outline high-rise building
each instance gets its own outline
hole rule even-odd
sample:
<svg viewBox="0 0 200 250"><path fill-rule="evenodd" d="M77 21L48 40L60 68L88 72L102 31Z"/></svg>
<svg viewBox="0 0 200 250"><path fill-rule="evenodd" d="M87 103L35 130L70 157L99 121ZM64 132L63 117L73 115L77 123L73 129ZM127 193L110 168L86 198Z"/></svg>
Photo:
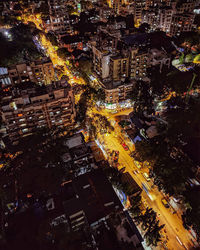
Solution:
<svg viewBox="0 0 200 250"><path fill-rule="evenodd" d="M195 4L193 1L189 0L185 0L181 2L171 1L167 1L165 5L162 5L158 3L157 4L150 7L142 12L142 22L146 22L150 25L152 30L154 30L158 28L170 35L172 36L174 35L178 35L182 32L187 31L191 31L193 22L194 20L194 16L193 12Z"/></svg>
<svg viewBox="0 0 200 250"><path fill-rule="evenodd" d="M141 22L142 18L142 11L146 9L146 0L135 0L134 3L134 12L135 22L138 26Z"/></svg>
<svg viewBox="0 0 200 250"><path fill-rule="evenodd" d="M171 24L170 28L170 32L169 32L171 36L173 36L180 35L181 32L186 32L191 31L193 22L194 20L194 15L189 13L183 14L177 14L173 15Z"/></svg>
<svg viewBox="0 0 200 250"><path fill-rule="evenodd" d="M23 63L14 65L7 68L8 74L12 84L13 86L22 82L32 82L40 84L45 84L45 85L49 84L53 81L56 81L56 76L54 68L52 62L48 59L41 61L35 61L28 63Z"/></svg>
<svg viewBox="0 0 200 250"><path fill-rule="evenodd" d="M73 125L75 117L74 98L72 90L66 82L62 81L63 82L56 82L50 85L46 86L39 86L34 84L28 83L24 83L16 86L11 89L10 92L2 92L1 105L1 110L2 118L5 124L7 133L11 141L13 142L17 141L20 137L26 136L32 133L39 128L46 127L51 128L55 126L58 127L65 127L69 128Z"/></svg>
<svg viewBox="0 0 200 250"><path fill-rule="evenodd" d="M65 1L63 0L48 0L49 9L51 28L51 30L55 32L60 37L65 35L71 31L71 27L70 25L69 18L68 14L66 10Z"/></svg>
<svg viewBox="0 0 200 250"><path fill-rule="evenodd" d="M98 78L103 80L109 77L109 71L110 55L109 51L105 49L105 51L103 48L99 48L95 46L92 47L93 57L93 69L96 74L98 77Z"/></svg>
<svg viewBox="0 0 200 250"><path fill-rule="evenodd" d="M119 14L121 10L121 7L123 3L123 0L109 0L108 3L110 8L112 8L115 13Z"/></svg>

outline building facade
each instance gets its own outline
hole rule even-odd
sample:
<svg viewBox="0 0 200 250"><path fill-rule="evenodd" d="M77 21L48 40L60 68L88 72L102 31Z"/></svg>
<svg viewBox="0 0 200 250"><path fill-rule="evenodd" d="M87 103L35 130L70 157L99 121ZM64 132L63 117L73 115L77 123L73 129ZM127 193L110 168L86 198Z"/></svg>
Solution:
<svg viewBox="0 0 200 250"><path fill-rule="evenodd" d="M57 80L55 71L52 63L49 59L44 61L36 61L29 63L25 63L19 64L9 67L8 68L8 74L12 84L13 86L22 82L32 82L40 84L45 84L45 85L49 84L53 81Z"/></svg>
<svg viewBox="0 0 200 250"><path fill-rule="evenodd" d="M171 36L181 35L179 34L182 32L187 32L192 30L192 25L194 20L194 16L195 15L187 13L189 14L177 14L173 15L171 24L170 28L170 32L169 32Z"/></svg>
<svg viewBox="0 0 200 250"><path fill-rule="evenodd" d="M66 2L63 0L48 0L49 10L50 18L51 30L55 32L58 36L59 37L65 36L66 34L71 32L71 28L69 18L68 13L66 10Z"/></svg>
<svg viewBox="0 0 200 250"><path fill-rule="evenodd" d="M8 136L12 142L17 141L19 138L30 134L39 128L46 127L51 128L55 126L58 127L65 127L69 128L73 125L75 117L74 100L73 92L69 86L64 82L59 82L46 86L48 87L39 87L35 85L26 83L27 87L20 86L20 88L14 87L10 93L6 92L4 96L1 101L1 110L2 118L5 124Z"/></svg>

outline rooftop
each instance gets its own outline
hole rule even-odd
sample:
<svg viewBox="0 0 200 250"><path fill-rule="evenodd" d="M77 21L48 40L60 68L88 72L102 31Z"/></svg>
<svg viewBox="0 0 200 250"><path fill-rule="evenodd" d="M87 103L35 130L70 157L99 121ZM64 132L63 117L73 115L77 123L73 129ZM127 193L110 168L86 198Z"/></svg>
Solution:
<svg viewBox="0 0 200 250"><path fill-rule="evenodd" d="M77 177L70 182L67 183L62 186L63 202L65 212L68 217L74 215L80 211L84 212L90 225L95 222L104 217L112 212L116 211L116 209L122 209L122 206L111 185L104 175L102 170L98 169L85 174Z"/></svg>
<svg viewBox="0 0 200 250"><path fill-rule="evenodd" d="M66 139L65 143L63 143L67 146L68 146L69 149L74 148L83 144L84 143L84 139L83 138L82 133L77 133L79 134L76 134Z"/></svg>

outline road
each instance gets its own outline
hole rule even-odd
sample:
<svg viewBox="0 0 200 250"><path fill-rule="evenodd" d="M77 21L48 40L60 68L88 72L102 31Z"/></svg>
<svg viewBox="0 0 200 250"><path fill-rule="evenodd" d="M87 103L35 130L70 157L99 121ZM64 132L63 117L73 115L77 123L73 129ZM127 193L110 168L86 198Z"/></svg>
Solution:
<svg viewBox="0 0 200 250"><path fill-rule="evenodd" d="M186 249L190 249L192 246L191 237L188 231L184 229L181 219L176 215L178 214L173 214L171 209L165 208L161 201L163 197L162 193L159 192L155 187L151 189L153 182L147 182L143 176L143 172L148 172L148 169L143 168L139 170L135 165L133 158L129 156L130 151L125 151L118 139L115 132L111 134L107 134L102 136L98 134L98 138L105 150L105 151L110 150L114 150L119 151L119 162L120 166L119 169L125 167L127 171L142 189L142 182L148 187L151 198L151 200L144 190L142 192L142 199L146 206L151 207L157 214L161 224L165 224L166 233L165 238L168 237L167 247L171 250ZM138 170L138 173L136 174L133 173L134 170ZM161 250L161 247L157 248ZM164 230L163 233L164 235Z"/></svg>

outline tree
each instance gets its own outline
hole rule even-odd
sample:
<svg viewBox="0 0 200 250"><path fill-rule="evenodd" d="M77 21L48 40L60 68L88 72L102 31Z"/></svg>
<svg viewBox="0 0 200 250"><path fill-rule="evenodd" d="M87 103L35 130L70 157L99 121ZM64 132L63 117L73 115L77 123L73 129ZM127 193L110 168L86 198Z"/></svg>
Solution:
<svg viewBox="0 0 200 250"><path fill-rule="evenodd" d="M60 48L57 50L57 54L61 59L66 60L71 56L71 54L68 50L67 48Z"/></svg>
<svg viewBox="0 0 200 250"><path fill-rule="evenodd" d="M145 111L149 114L151 114L153 111L153 99L151 93L150 95L149 83L142 81L137 81L133 89L132 95L132 99L134 102L133 108L134 108L135 113L141 114Z"/></svg>
<svg viewBox="0 0 200 250"><path fill-rule="evenodd" d="M58 44L57 39L55 35L49 32L46 34L47 39L50 41L53 46L58 46Z"/></svg>
<svg viewBox="0 0 200 250"><path fill-rule="evenodd" d="M147 245L151 245L156 247L161 240L161 236L160 231L163 229L164 225L159 226L159 221L156 221L155 225L154 225L153 229L148 229L144 236L145 240L146 238Z"/></svg>
<svg viewBox="0 0 200 250"><path fill-rule="evenodd" d="M156 212L152 210L154 209L150 208L146 208L146 209L145 213L140 216L140 219L142 224L142 228L145 232L148 228L148 230L152 229L156 222Z"/></svg>
<svg viewBox="0 0 200 250"><path fill-rule="evenodd" d="M100 103L104 103L105 101L105 93L104 89L100 88L93 94L93 97L96 103L98 100Z"/></svg>
<svg viewBox="0 0 200 250"><path fill-rule="evenodd" d="M155 162L156 162L157 159L162 158L165 156L168 151L168 145L166 141L165 140L164 141L165 137L161 135L159 137L155 137L150 140L146 141L148 140L137 141L135 144L135 152L133 156L135 159L142 162L146 160L151 163L151 165Z"/></svg>
<svg viewBox="0 0 200 250"><path fill-rule="evenodd" d="M149 31L150 29L150 25L147 23L142 23L139 28L139 31L143 33L145 33Z"/></svg>
<svg viewBox="0 0 200 250"><path fill-rule="evenodd" d="M185 203L189 204L188 205L188 207L186 211L183 215L182 217L183 221L183 224L186 229L188 229L191 227L193 228L197 235L198 241L200 241L200 200L196 198L199 197L200 193L200 189L199 186L194 186L196 187L188 187L184 194Z"/></svg>
<svg viewBox="0 0 200 250"><path fill-rule="evenodd" d="M79 63L79 69L89 75L90 73L91 75L91 71L92 65L91 60L80 60Z"/></svg>
<svg viewBox="0 0 200 250"><path fill-rule="evenodd" d="M144 236L146 240L148 245L158 246L157 245L160 240L161 242L161 237L160 232L164 226L164 225L159 226L159 220L156 219L157 216L155 210L154 212L152 208L146 208L146 210L144 214L140 216L140 219L142 223L142 227L144 231L146 231Z"/></svg>
<svg viewBox="0 0 200 250"><path fill-rule="evenodd" d="M131 206L129 210L132 215L136 221L139 220L140 220L141 212L141 207L140 209L141 203L141 195L139 194L135 195L137 196L132 196L130 199Z"/></svg>

